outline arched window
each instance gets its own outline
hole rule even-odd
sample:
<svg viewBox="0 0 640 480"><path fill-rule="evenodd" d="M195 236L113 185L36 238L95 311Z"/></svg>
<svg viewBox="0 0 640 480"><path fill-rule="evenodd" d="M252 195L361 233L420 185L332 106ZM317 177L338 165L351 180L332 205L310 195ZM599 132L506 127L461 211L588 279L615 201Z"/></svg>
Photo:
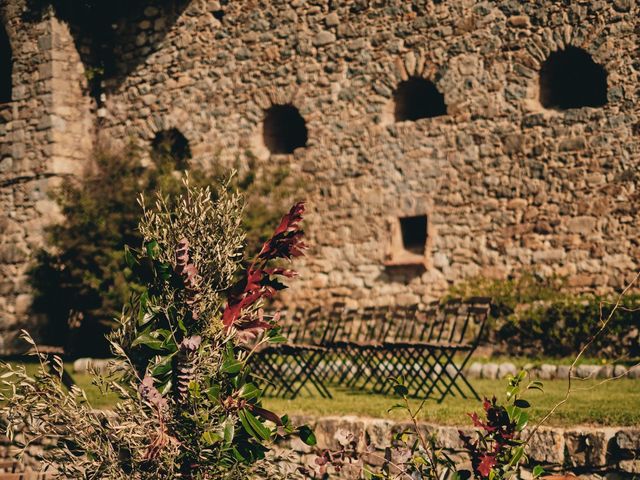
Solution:
<svg viewBox="0 0 640 480"><path fill-rule="evenodd" d="M596 64L588 53L580 48L570 46L565 49L551 53L541 67L539 79L540 93L540 101L543 107L548 108L565 109L585 107L599 107L607 104L607 71L600 65Z"/></svg>
<svg viewBox="0 0 640 480"><path fill-rule="evenodd" d="M12 67L13 63L11 46L5 29L0 24L0 103L7 103L11 101L12 95Z"/></svg>
<svg viewBox="0 0 640 480"><path fill-rule="evenodd" d="M448 112L443 96L432 82L426 79L419 77L413 77L400 83L394 93L395 115L395 121L413 121L424 118L429 118L444 115Z"/></svg>
<svg viewBox="0 0 640 480"><path fill-rule="evenodd" d="M306 146L308 138L308 133L305 120L299 112L297 108L289 104L284 105L273 105L266 111L263 124L263 140L265 145L272 154L288 154L293 153L295 149Z"/></svg>
<svg viewBox="0 0 640 480"><path fill-rule="evenodd" d="M165 168L168 170L186 170L189 166L189 159L191 159L191 153L189 143L182 133L175 128L158 132L151 144L152 149L151 154L152 159L159 168Z"/></svg>

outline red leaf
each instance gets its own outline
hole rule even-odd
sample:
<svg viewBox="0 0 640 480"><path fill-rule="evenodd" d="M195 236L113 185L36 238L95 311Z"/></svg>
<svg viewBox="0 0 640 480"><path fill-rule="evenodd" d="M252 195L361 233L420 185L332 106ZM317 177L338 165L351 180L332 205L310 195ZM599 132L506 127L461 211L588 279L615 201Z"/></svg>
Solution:
<svg viewBox="0 0 640 480"><path fill-rule="evenodd" d="M477 468L478 473L484 477L488 477L490 473L492 468L496 465L495 457L491 455L486 454L481 457L480 463Z"/></svg>
<svg viewBox="0 0 640 480"><path fill-rule="evenodd" d="M255 405L251 407L252 412L261 417L272 422L278 426L282 426L283 424L281 419L273 412L262 408Z"/></svg>

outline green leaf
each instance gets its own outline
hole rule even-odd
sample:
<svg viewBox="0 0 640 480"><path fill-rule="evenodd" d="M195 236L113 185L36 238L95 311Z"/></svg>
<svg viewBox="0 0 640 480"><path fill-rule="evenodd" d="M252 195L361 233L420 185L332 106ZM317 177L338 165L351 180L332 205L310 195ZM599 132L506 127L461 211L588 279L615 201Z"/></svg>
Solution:
<svg viewBox="0 0 640 480"><path fill-rule="evenodd" d="M163 263L157 263L156 266L157 272L158 270L159 275L163 280L167 281L171 278L172 272L172 268L169 264Z"/></svg>
<svg viewBox="0 0 640 480"><path fill-rule="evenodd" d="M154 350L163 350L163 344L164 340L153 337L150 333L144 333L139 336L132 342L131 346L134 347L141 345L145 346Z"/></svg>
<svg viewBox="0 0 640 480"><path fill-rule="evenodd" d="M543 383L539 381L533 381L528 385L527 389L535 389L543 392Z"/></svg>
<svg viewBox="0 0 640 480"><path fill-rule="evenodd" d="M306 445L313 446L317 445L317 440L313 431L309 426L303 425L298 428L298 434L300 438Z"/></svg>
<svg viewBox="0 0 640 480"><path fill-rule="evenodd" d="M262 392L255 384L251 383L246 383L248 384L243 385L239 392L240 397L248 400L255 399L259 398L261 396Z"/></svg>
<svg viewBox="0 0 640 480"><path fill-rule="evenodd" d="M188 386L189 396L194 399L199 399L201 391L200 390L200 385L197 381L193 380L194 381L189 382Z"/></svg>
<svg viewBox="0 0 640 480"><path fill-rule="evenodd" d="M528 422L529 416L526 412L521 412L518 419L517 418L516 431L520 431L524 429Z"/></svg>
<svg viewBox="0 0 640 480"><path fill-rule="evenodd" d="M536 465L533 469L532 473L534 478L540 477L544 472L545 472L543 467L539 465Z"/></svg>
<svg viewBox="0 0 640 480"><path fill-rule="evenodd" d="M215 384L206 390L206 394L210 401L215 402L219 402L220 390L220 386L216 384Z"/></svg>
<svg viewBox="0 0 640 480"><path fill-rule="evenodd" d="M452 480L468 480L471 476L471 472L468 470L459 470L454 473Z"/></svg>
<svg viewBox="0 0 640 480"><path fill-rule="evenodd" d="M172 370L172 360L174 355L170 354L159 358L159 359L153 367L151 371L153 377L158 377L162 376L168 373Z"/></svg>
<svg viewBox="0 0 640 480"><path fill-rule="evenodd" d="M515 448L513 452L514 452L510 461L509 464L513 466L516 466L524 456L524 446L520 446L516 448Z"/></svg>
<svg viewBox="0 0 640 480"><path fill-rule="evenodd" d="M225 373L232 374L236 374L240 372L242 368L242 362L234 358L229 358L224 361L221 369Z"/></svg>
<svg viewBox="0 0 640 480"><path fill-rule="evenodd" d="M270 336L269 339L269 343L274 344L285 343L287 340L287 338L282 335L279 334L279 335Z"/></svg>
<svg viewBox="0 0 640 480"><path fill-rule="evenodd" d="M207 431L202 434L201 439L201 441L206 444L204 445L211 446L219 442L223 439L222 438L219 434L213 432Z"/></svg>
<svg viewBox="0 0 640 480"><path fill-rule="evenodd" d="M238 413L241 422L246 431L256 439L265 441L269 440L271 433L269 429L257 418L250 412L246 409L241 409Z"/></svg>
<svg viewBox="0 0 640 480"><path fill-rule="evenodd" d="M132 252L131 248L127 245L125 245L124 250L124 258L126 263L128 267L132 269L137 265L139 264L135 256Z"/></svg>
<svg viewBox="0 0 640 480"><path fill-rule="evenodd" d="M390 412L399 409L406 409L406 406L403 404L399 404L399 403L391 406L387 411L388 412Z"/></svg>
<svg viewBox="0 0 640 480"><path fill-rule="evenodd" d="M518 399L514 401L514 405L520 408L521 408L525 409L530 407L531 406L529 402L523 399Z"/></svg>
<svg viewBox="0 0 640 480"><path fill-rule="evenodd" d="M224 441L226 445L230 445L232 443L235 433L235 428L234 421L230 418L228 416L223 425L224 425L223 435Z"/></svg>
<svg viewBox="0 0 640 480"><path fill-rule="evenodd" d="M145 246L147 254L151 259L153 259L157 258L157 255L159 251L159 246L157 241L156 240L152 240L152 241L146 244Z"/></svg>

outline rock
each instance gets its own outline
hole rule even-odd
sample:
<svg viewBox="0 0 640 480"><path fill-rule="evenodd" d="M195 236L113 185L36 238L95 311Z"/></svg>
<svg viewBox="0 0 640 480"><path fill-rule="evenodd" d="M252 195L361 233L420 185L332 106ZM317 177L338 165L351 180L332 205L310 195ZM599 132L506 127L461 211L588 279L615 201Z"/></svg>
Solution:
<svg viewBox="0 0 640 480"><path fill-rule="evenodd" d="M158 15L159 13L159 9L155 7L151 6L149 6L144 9L144 15L147 17L154 17Z"/></svg>
<svg viewBox="0 0 640 480"><path fill-rule="evenodd" d="M556 378L559 379L568 379L570 371L570 366L566 365L560 365L557 367L556 374Z"/></svg>
<svg viewBox="0 0 640 480"><path fill-rule="evenodd" d="M323 46L332 43L336 40L335 34L331 32L327 31L321 31L316 34L313 40L313 46Z"/></svg>
<svg viewBox="0 0 640 480"><path fill-rule="evenodd" d="M618 431L615 435L615 440L617 445L619 449L634 452L640 453L640 428L626 428Z"/></svg>
<svg viewBox="0 0 640 480"><path fill-rule="evenodd" d="M508 18L507 22L510 26L518 28L525 28L529 27L530 22L529 21L529 17L525 15L515 15L517 16L512 16Z"/></svg>
<svg viewBox="0 0 640 480"><path fill-rule="evenodd" d="M608 441L613 436L604 431L581 431L575 430L573 431L568 431L564 434L567 455L566 460L571 467L576 468L589 466L590 467L598 467L606 465L607 461L607 450Z"/></svg>
<svg viewBox="0 0 640 480"><path fill-rule="evenodd" d="M518 370L514 363L508 362L504 362L499 365L497 373L497 378L503 379L509 376L515 376L518 372Z"/></svg>
<svg viewBox="0 0 640 480"><path fill-rule="evenodd" d="M613 369L613 376L616 377L622 376L626 374L627 372L627 368L623 365L615 365Z"/></svg>
<svg viewBox="0 0 640 480"><path fill-rule="evenodd" d="M567 227L570 232L585 235L592 233L595 229L597 221L596 217L584 216L571 218L567 223Z"/></svg>
<svg viewBox="0 0 640 480"><path fill-rule="evenodd" d="M581 137L564 138L559 140L558 147L559 151L569 151L582 150L586 148L586 138L579 136Z"/></svg>
<svg viewBox="0 0 640 480"><path fill-rule="evenodd" d="M477 362L473 362L467 369L466 374L468 378L472 378L474 379L481 378L483 365L481 363Z"/></svg>
<svg viewBox="0 0 640 480"><path fill-rule="evenodd" d="M601 367L594 365L579 365L575 370L574 374L578 378L584 379L587 378L596 379L598 372Z"/></svg>
<svg viewBox="0 0 640 480"><path fill-rule="evenodd" d="M556 430L549 428L541 428L532 436L528 453L531 459L535 462L562 465L564 462L564 437L562 433Z"/></svg>
<svg viewBox="0 0 640 480"><path fill-rule="evenodd" d="M496 379L498 374L498 365L494 363L486 363L482 368L482 378L491 379Z"/></svg>
<svg viewBox="0 0 640 480"><path fill-rule="evenodd" d="M600 367L597 372L596 378L601 379L611 378L613 375L613 366L609 365L605 365L601 367Z"/></svg>
<svg viewBox="0 0 640 480"><path fill-rule="evenodd" d="M621 460L618 464L620 470L624 472L635 474L640 474L640 459L630 459L626 460Z"/></svg>
<svg viewBox="0 0 640 480"><path fill-rule="evenodd" d="M325 17L325 24L329 27L337 26L340 22L339 16L337 12L334 11L329 14Z"/></svg>

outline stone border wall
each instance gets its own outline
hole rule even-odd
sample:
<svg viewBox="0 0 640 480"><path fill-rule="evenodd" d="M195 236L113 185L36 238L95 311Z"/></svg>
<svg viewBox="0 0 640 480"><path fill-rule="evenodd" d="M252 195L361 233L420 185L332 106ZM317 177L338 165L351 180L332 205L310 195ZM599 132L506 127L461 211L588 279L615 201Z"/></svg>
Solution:
<svg viewBox="0 0 640 480"><path fill-rule="evenodd" d="M640 366L627 367L623 365L590 365L584 364L577 367L574 372L574 376L582 379L591 378L605 379L624 376L631 379L640 379ZM486 363L474 362L465 368L465 373L468 378L476 379L480 378L487 379L501 379L518 373L519 369L513 362L494 363L490 362ZM533 377L542 380L567 379L569 372L569 365L542 364L538 366L526 365L520 368L528 370ZM92 368L102 372L107 370L109 363L114 360L106 359L79 358L73 362L73 373L88 373ZM452 369L450 374L454 375L456 371Z"/></svg>
<svg viewBox="0 0 640 480"><path fill-rule="evenodd" d="M580 378L597 378L602 379L626 376L626 378L635 379L640 379L640 366L627 367L623 365L592 365L584 364L576 367L574 371L574 376ZM465 370L466 374L469 378L483 378L488 379L505 378L510 375L514 375L520 370L513 362L491 363L472 362ZM570 365L540 364L542 365L525 365L521 367L530 372L532 376L541 380L566 379L569 374Z"/></svg>
<svg viewBox="0 0 640 480"><path fill-rule="evenodd" d="M571 428L560 428L544 427L534 434L528 451L530 466L538 464L544 466L547 472L570 472L591 478L614 475L620 478L640 474L640 427L601 427L579 426ZM308 424L313 428L318 442L316 447L310 447L293 437L279 444L274 450L274 457L287 464L282 468L293 471L299 467L314 468L316 456L324 449L339 450L353 438L358 440L359 450L365 451L365 437L372 453L362 457L366 464L381 467L386 449L390 448L393 435L411 427L411 423L352 416L331 416L327 417L293 416L292 420L294 425ZM462 446L458 431L471 435L474 431L467 427L449 426L421 423L422 432L427 435L435 434L440 444L452 457L466 465L468 461L461 452ZM27 467L37 470L39 457L50 441L40 444L33 444L27 449L24 462ZM5 437L0 436L0 460L12 459L16 451ZM353 468L344 468L343 477L353 472ZM331 478L341 478L334 473ZM398 454L392 450L392 455Z"/></svg>
<svg viewBox="0 0 640 480"><path fill-rule="evenodd" d="M581 426L572 428L558 428L544 427L534 434L529 449L530 465L541 464L547 472L572 472L581 476L595 477L614 474L624 477L640 473L640 427L598 427ZM309 417L293 417L294 424L309 424L314 430L318 443L316 448L309 447L297 439L289 440L281 445L281 453L296 465L307 467L313 467L317 452L324 449L338 450L344 445L349 433L359 440L360 446L364 448L363 438L368 438L375 456L369 455L366 459L370 465L381 465L385 449L391 447L391 440L394 434L412 426L409 422L398 422L387 420L346 416L317 418ZM436 434L441 446L451 455L463 462L468 462L460 453L462 446L458 433L461 429L467 436L474 431L467 427L445 426L423 423L419 425L425 434ZM291 452L285 453L288 448Z"/></svg>

